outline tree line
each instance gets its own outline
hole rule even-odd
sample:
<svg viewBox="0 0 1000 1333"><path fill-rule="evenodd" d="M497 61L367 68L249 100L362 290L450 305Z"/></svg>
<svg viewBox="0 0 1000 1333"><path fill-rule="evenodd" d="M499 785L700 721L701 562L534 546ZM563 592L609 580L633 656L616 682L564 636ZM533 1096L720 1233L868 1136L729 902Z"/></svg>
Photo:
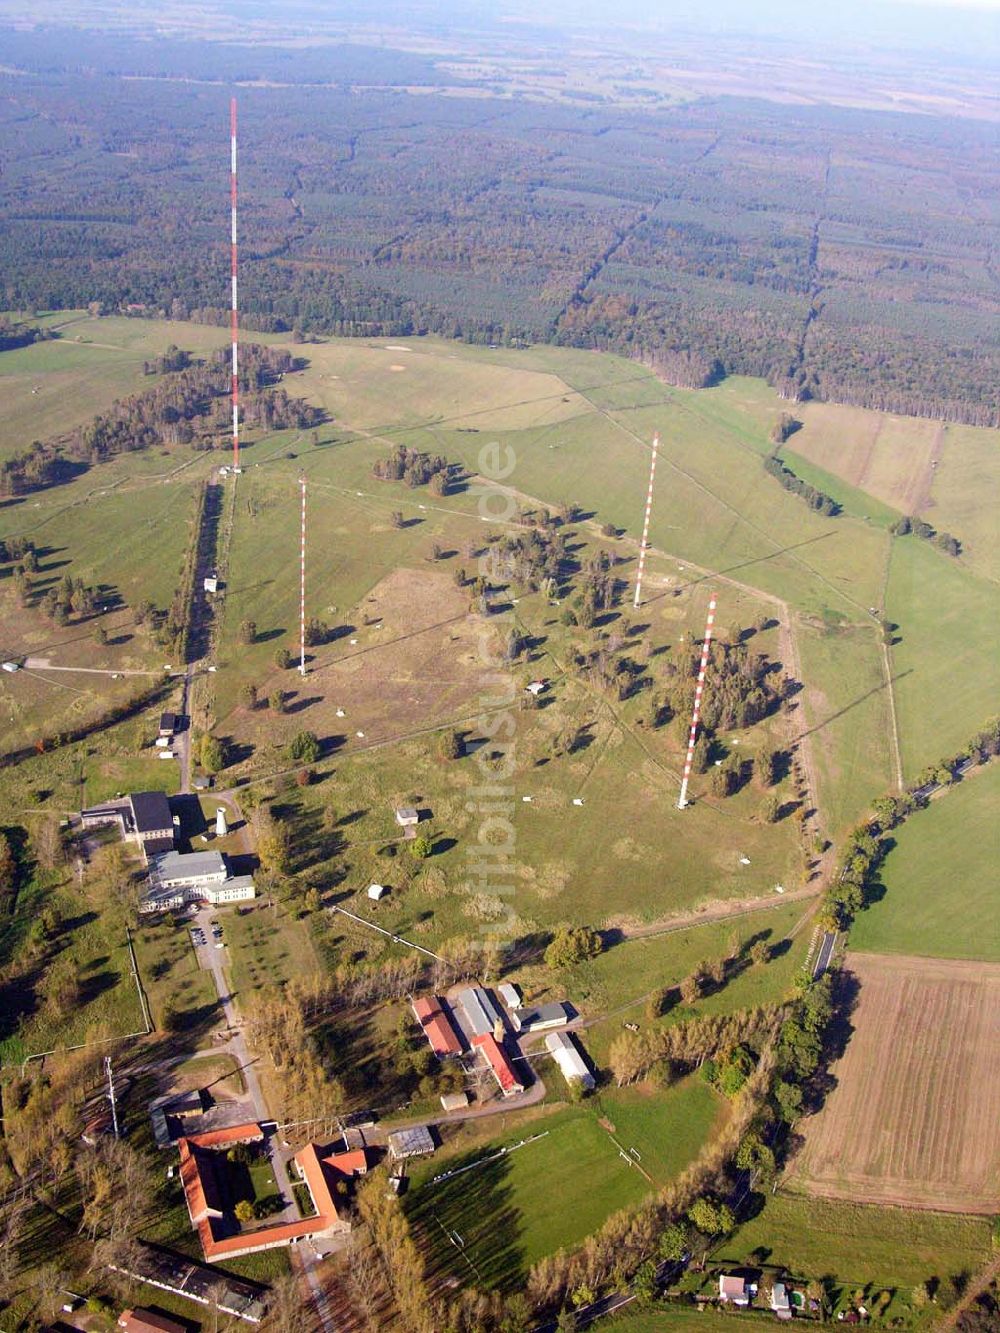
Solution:
<svg viewBox="0 0 1000 1333"><path fill-rule="evenodd" d="M114 402L107 411L94 416L88 423L55 440L34 442L28 449L0 463L0 496L22 495L66 480L80 471L124 453L180 444L208 450L218 445L230 421L228 401L231 390L228 351L216 351L207 362L193 362L189 356L174 349L163 356L164 369L155 387ZM300 399L290 397L283 387L274 387L282 376L305 364L283 349L250 344L241 349L240 387L243 422L268 430L313 428L323 420L322 411ZM154 373L156 363L147 363L150 373Z"/></svg>

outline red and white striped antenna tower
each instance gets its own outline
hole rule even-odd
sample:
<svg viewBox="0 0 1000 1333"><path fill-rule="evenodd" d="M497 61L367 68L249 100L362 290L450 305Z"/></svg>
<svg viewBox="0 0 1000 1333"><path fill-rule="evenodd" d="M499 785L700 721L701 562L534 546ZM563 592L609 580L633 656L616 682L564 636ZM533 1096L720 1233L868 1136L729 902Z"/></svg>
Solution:
<svg viewBox="0 0 1000 1333"><path fill-rule="evenodd" d="M299 671L302 676L306 676L306 654L305 585L306 553L306 479L304 475L299 478L301 493L301 533L300 556L300 662Z"/></svg>
<svg viewBox="0 0 1000 1333"><path fill-rule="evenodd" d="M648 490L639 555L633 607L638 608L641 600L641 588L645 567L654 483L659 443L659 434L655 433L653 438Z"/></svg>
<svg viewBox="0 0 1000 1333"><path fill-rule="evenodd" d="M232 96L230 105L231 137L231 332L232 354L231 377L233 456L233 469L235 473L240 473L239 440L238 352L237 244L237 99Z"/></svg>
<svg viewBox="0 0 1000 1333"><path fill-rule="evenodd" d="M703 691L709 657L717 599L713 596L709 603L705 635L696 686L695 697L686 758L677 809L683 810L688 805L687 796L688 783L691 771L699 721Z"/></svg>

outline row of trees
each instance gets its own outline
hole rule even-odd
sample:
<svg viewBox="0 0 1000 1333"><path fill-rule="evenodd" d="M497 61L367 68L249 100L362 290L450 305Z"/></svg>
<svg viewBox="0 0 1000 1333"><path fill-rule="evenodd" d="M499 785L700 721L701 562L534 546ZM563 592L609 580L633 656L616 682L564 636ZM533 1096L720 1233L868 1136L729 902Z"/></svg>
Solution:
<svg viewBox="0 0 1000 1333"><path fill-rule="evenodd" d="M206 362L193 362L187 354L175 349L165 360L165 372L154 387L114 402L110 408L64 437L48 441L36 441L26 450L0 464L0 496L22 495L67 480L79 471L123 453L176 444L190 444L211 449L225 431L229 418L228 398L231 386L228 352L218 351ZM290 397L285 389L272 387L279 377L304 365L285 349L252 345L241 348L240 375L241 409L244 422L267 430L312 428L324 420L322 411L301 399Z"/></svg>
<svg viewBox="0 0 1000 1333"><path fill-rule="evenodd" d="M936 531L932 525L917 516L903 516L893 524L890 530L893 536L904 536L911 533L921 539L932 542L936 547L949 555L956 557L961 554L961 542L947 531Z"/></svg>
<svg viewBox="0 0 1000 1333"><path fill-rule="evenodd" d="M885 835L927 802L923 792L929 785L946 786L953 781L960 765L967 760L983 764L1000 754L1000 719L995 719L966 745L963 750L927 767L904 793L882 796L873 803L873 819L863 822L848 835L841 854L838 871L825 896L822 922L827 930L845 930L865 904L868 890L887 850Z"/></svg>
<svg viewBox="0 0 1000 1333"><path fill-rule="evenodd" d="M784 489L801 497L811 509L828 516L836 516L840 511L840 505L831 497L800 478L775 455L769 455L763 459L764 469L777 480Z"/></svg>

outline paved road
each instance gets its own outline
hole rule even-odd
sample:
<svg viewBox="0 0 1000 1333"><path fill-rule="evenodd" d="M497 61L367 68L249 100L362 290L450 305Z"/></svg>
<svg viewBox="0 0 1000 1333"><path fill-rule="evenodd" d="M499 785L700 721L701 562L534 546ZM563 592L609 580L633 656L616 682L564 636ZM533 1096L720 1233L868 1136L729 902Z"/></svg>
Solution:
<svg viewBox="0 0 1000 1333"><path fill-rule="evenodd" d="M837 932L825 932L820 947L812 975L814 981L823 975L830 963L837 940Z"/></svg>

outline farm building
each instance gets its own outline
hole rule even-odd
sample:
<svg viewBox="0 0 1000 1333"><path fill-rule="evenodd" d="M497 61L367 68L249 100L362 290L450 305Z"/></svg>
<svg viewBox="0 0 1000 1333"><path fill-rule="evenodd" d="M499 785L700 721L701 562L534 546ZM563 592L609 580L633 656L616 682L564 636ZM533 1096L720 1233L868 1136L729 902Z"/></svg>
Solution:
<svg viewBox="0 0 1000 1333"><path fill-rule="evenodd" d="M171 712L164 712L160 718L158 730L159 737L164 738L172 737L175 733L177 729L177 716Z"/></svg>
<svg viewBox="0 0 1000 1333"><path fill-rule="evenodd" d="M574 1039L569 1033L548 1033L545 1041L546 1047L555 1060L567 1082L578 1080L587 1090L594 1089L595 1080Z"/></svg>
<svg viewBox="0 0 1000 1333"><path fill-rule="evenodd" d="M419 1125L390 1133L387 1140L390 1158L394 1160L402 1160L416 1156L432 1154L435 1150L435 1144L429 1129L423 1125Z"/></svg>
<svg viewBox="0 0 1000 1333"><path fill-rule="evenodd" d="M128 1333L186 1333L188 1326L160 1313L142 1308L124 1310L116 1323L118 1327Z"/></svg>
<svg viewBox="0 0 1000 1333"><path fill-rule="evenodd" d="M469 1094L464 1091L443 1094L440 1098L440 1102L443 1110L447 1112L455 1111L463 1109L469 1105Z"/></svg>
<svg viewBox="0 0 1000 1333"><path fill-rule="evenodd" d="M400 807L395 810L395 819L397 824L401 827L405 828L414 827L420 822L420 818L418 810L412 807Z"/></svg>
<svg viewBox="0 0 1000 1333"><path fill-rule="evenodd" d="M748 1306L757 1289L755 1284L748 1281L744 1276L720 1274L719 1279L719 1300L724 1303L729 1303L743 1307Z"/></svg>
<svg viewBox="0 0 1000 1333"><path fill-rule="evenodd" d="M462 1044L440 999L435 996L424 996L412 1002L412 1010L426 1037L435 1055L440 1059L460 1056L462 1052Z"/></svg>
<svg viewBox="0 0 1000 1333"><path fill-rule="evenodd" d="M478 1035L473 1038L473 1045L483 1052L503 1096L507 1097L523 1092L524 1086L517 1077L504 1050L493 1037L492 1032Z"/></svg>
<svg viewBox="0 0 1000 1333"><path fill-rule="evenodd" d="M569 1020L570 1016L565 1005L559 1001L532 1008L516 1008L511 1011L511 1017L515 1030L519 1032L540 1031L565 1025Z"/></svg>
<svg viewBox="0 0 1000 1333"><path fill-rule="evenodd" d="M469 987L460 991L455 998L464 1018L467 1029L475 1036L493 1033L498 1022L502 1024L502 1017L486 990L481 987Z"/></svg>
<svg viewBox="0 0 1000 1333"><path fill-rule="evenodd" d="M779 1319L791 1319L792 1313L789 1291L785 1284L780 1282L775 1282L772 1289L770 1305L772 1310Z"/></svg>
<svg viewBox="0 0 1000 1333"><path fill-rule="evenodd" d="M259 1124L250 1123L230 1128L182 1138L178 1142L180 1157L180 1176L191 1224L197 1231L205 1259L214 1262L268 1249L288 1246L303 1239L322 1240L349 1232L352 1224L340 1214L332 1192L341 1175L354 1176L357 1162L350 1171L341 1173L335 1165L336 1157L324 1157L315 1144L307 1144L293 1159L306 1186L315 1211L315 1216L293 1222L280 1222L245 1232L240 1231L225 1205L228 1192L226 1188L227 1151L239 1143L265 1141ZM342 1156L353 1160L358 1154L350 1153Z"/></svg>
<svg viewBox="0 0 1000 1333"><path fill-rule="evenodd" d="M497 988L499 996L505 1005L510 1009L514 1010L521 1006L522 1000L522 995L519 987L511 983L503 983Z"/></svg>

